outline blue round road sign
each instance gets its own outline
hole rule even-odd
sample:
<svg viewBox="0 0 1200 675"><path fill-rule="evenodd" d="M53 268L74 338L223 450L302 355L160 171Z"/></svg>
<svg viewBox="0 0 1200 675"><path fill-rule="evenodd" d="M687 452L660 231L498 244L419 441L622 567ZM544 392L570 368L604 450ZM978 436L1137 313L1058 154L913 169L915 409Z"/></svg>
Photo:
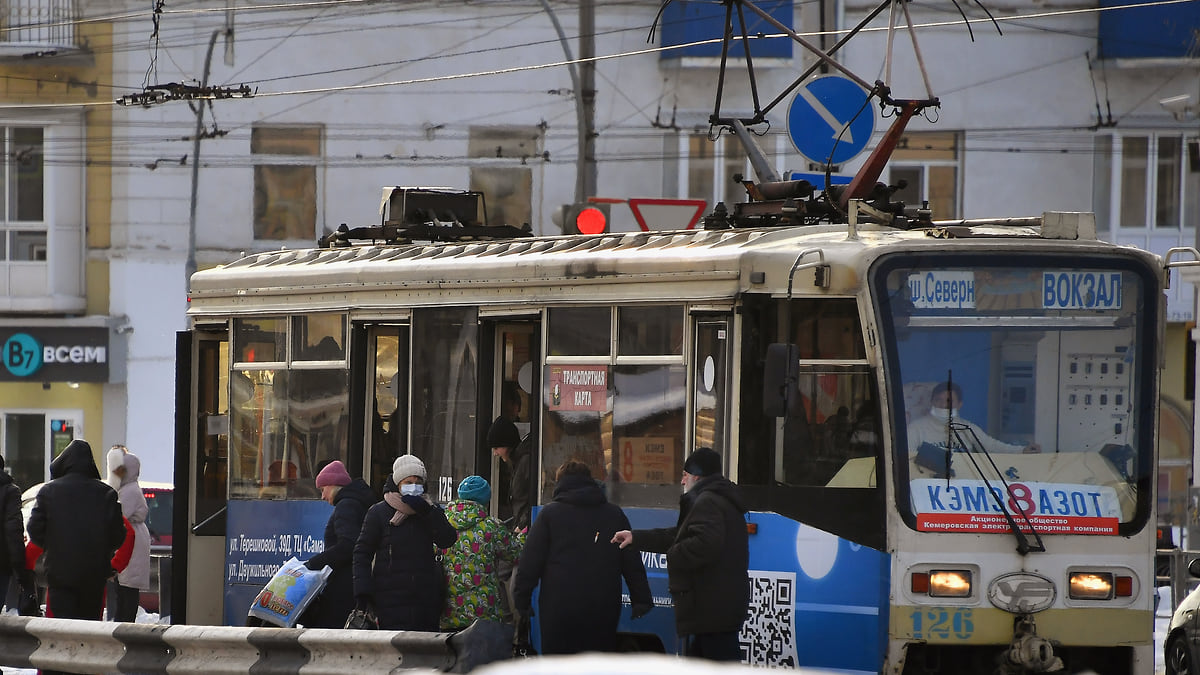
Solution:
<svg viewBox="0 0 1200 675"><path fill-rule="evenodd" d="M838 75L828 75L811 80L800 87L789 106L787 127L789 136L796 150L814 164L841 164L855 157L864 150L874 131L875 117L873 106L864 106L870 94L852 80Z"/></svg>

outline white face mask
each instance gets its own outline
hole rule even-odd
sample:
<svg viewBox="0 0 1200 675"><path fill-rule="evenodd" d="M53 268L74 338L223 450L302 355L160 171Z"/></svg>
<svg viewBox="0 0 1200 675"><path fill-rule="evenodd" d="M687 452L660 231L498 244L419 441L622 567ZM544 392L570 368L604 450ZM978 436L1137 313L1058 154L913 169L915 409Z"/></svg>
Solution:
<svg viewBox="0 0 1200 675"><path fill-rule="evenodd" d="M423 485L419 484L405 484L400 486L400 493L403 495L413 495L418 496L424 493Z"/></svg>
<svg viewBox="0 0 1200 675"><path fill-rule="evenodd" d="M932 407L929 414L936 419L948 422L951 417L951 413L953 413L953 417L958 418L958 409L951 409L939 407Z"/></svg>

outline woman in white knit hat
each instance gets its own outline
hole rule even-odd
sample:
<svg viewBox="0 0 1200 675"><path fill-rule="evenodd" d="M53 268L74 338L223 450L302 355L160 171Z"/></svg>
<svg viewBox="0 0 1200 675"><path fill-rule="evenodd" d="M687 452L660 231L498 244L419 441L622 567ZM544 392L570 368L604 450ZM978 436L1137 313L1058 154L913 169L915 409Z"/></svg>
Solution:
<svg viewBox="0 0 1200 675"><path fill-rule="evenodd" d="M366 514L353 556L354 588L357 609L372 610L383 630L437 631L444 598L444 574L435 554L435 548L448 548L457 540L457 532L448 522L441 508L434 504L424 489L427 473L422 461L409 453L394 460L392 473L384 487L384 500L372 506Z"/></svg>

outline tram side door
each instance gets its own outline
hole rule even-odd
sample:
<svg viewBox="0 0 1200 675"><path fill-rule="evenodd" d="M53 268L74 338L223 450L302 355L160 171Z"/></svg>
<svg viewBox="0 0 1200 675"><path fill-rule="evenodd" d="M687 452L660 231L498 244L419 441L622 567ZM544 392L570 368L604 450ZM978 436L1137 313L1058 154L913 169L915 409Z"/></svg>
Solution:
<svg viewBox="0 0 1200 675"><path fill-rule="evenodd" d="M226 519L228 472L229 414L229 345L226 331L199 331L183 335L183 340L190 340L190 353L181 346L178 365L180 374L191 374L178 385L188 390L178 392L181 418L176 457L176 489L177 501L174 543L171 610L173 622L195 625L221 625L224 611Z"/></svg>
<svg viewBox="0 0 1200 675"><path fill-rule="evenodd" d="M538 435L541 406L541 351L540 346L541 324L539 319L511 320L491 322L489 332L493 337L492 363L490 380L492 407L491 414L481 425L480 454L476 464L492 486L492 502L490 510L502 520L513 517L510 502L511 474L509 464L492 455L486 443L486 433L493 420L504 415L513 421L523 439L528 438L535 454L532 465L537 466Z"/></svg>
<svg viewBox="0 0 1200 675"><path fill-rule="evenodd" d="M378 494L382 494L383 484L390 473L394 458L408 452L410 344L410 327L404 323L368 326L367 341L368 373L365 429L367 442L363 444L367 456L363 460L363 478Z"/></svg>

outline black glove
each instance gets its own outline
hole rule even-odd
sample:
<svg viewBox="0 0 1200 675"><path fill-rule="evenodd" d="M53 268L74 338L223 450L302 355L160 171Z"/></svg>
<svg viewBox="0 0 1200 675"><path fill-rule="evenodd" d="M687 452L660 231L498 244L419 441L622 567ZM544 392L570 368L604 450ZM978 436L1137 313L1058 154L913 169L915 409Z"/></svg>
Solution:
<svg viewBox="0 0 1200 675"><path fill-rule="evenodd" d="M650 603L638 603L634 602L631 607L631 618L636 620L648 614L653 609L654 605Z"/></svg>
<svg viewBox="0 0 1200 675"><path fill-rule="evenodd" d="M324 565L320 565L314 564L315 558L304 562L306 569L313 571L318 571L324 567Z"/></svg>
<svg viewBox="0 0 1200 675"><path fill-rule="evenodd" d="M401 495L402 502L410 507L417 515L422 515L428 512L433 506L422 497L417 495Z"/></svg>

